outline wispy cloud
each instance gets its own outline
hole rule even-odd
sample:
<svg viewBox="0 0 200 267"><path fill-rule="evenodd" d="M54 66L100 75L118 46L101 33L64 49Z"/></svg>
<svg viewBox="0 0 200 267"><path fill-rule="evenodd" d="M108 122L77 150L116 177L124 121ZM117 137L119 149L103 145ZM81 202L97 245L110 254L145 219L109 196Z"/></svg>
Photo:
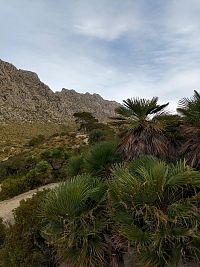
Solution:
<svg viewBox="0 0 200 267"><path fill-rule="evenodd" d="M50 85L52 89L59 90L63 87L76 89L81 92L88 91L102 94L105 98L114 99L120 101L128 97L136 96L149 98L155 95L160 96L161 102L170 100L172 109L174 109L179 98L191 95L194 89L200 90L200 15L200 0L171 0L165 1L133 0L101 0L72 1L60 0L56 1L50 0L38 0L34 1L24 0L17 1L13 0L0 0L0 25L6 25L0 28L0 58L11 62L18 67L32 70L37 72L43 81Z"/></svg>
<svg viewBox="0 0 200 267"><path fill-rule="evenodd" d="M112 1L102 1L100 5L96 1L93 5L91 1L88 5L82 2L84 4L79 5L75 11L75 15L77 19L74 26L74 32L83 35L87 36L101 39L107 41L113 41L122 37L131 32L140 28L141 24L138 12L134 5L127 1L125 5L123 1L116 0L116 2Z"/></svg>

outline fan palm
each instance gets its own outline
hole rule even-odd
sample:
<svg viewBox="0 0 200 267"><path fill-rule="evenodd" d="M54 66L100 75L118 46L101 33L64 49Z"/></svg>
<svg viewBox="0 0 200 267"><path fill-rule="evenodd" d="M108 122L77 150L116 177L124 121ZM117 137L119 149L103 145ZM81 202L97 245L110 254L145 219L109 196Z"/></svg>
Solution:
<svg viewBox="0 0 200 267"><path fill-rule="evenodd" d="M121 238L121 246L127 247L126 239L129 243L129 253L133 256L134 260L143 266L152 267L179 266L184 258L188 257L190 260L198 262L200 259L200 229L199 225L200 215L200 208L199 204L200 196L200 173L185 165L185 162L180 162L168 165L164 162L150 156L146 156L138 159L128 166L115 166L113 169L113 179L109 184L112 207L111 212L115 222L115 228Z"/></svg>
<svg viewBox="0 0 200 267"><path fill-rule="evenodd" d="M122 159L120 154L116 152L117 145L116 142L110 142L106 141L108 142L102 142L97 144L93 147L92 148L86 156L85 159L86 170L96 176L104 178L104 179L109 177L111 173L110 168L111 170L111 166L115 163L119 163Z"/></svg>
<svg viewBox="0 0 200 267"><path fill-rule="evenodd" d="M189 98L183 98L183 99L179 101L179 106L177 109L177 110L184 118L186 122L192 126L196 126L200 127L200 95L195 89L193 97Z"/></svg>
<svg viewBox="0 0 200 267"><path fill-rule="evenodd" d="M200 115L200 94L196 91L194 91L194 94L192 98L183 98L183 99L179 101L179 106L176 110L182 115L184 123L183 129L184 131L189 137L183 145L181 149L181 154L185 156L186 159L188 164L195 168L200 169Z"/></svg>
<svg viewBox="0 0 200 267"><path fill-rule="evenodd" d="M150 154L164 159L168 158L169 154L169 150L170 142L166 135L164 124L159 118L163 114L165 109L169 103L161 105L157 105L158 99L157 97L153 97L151 100L141 99L136 98L124 100L123 102L123 106L118 107L116 110L119 116L112 118L114 124L119 126L121 131L119 135L120 141L118 148L118 151L123 154L125 159L129 161L130 160L134 159L143 154Z"/></svg>
<svg viewBox="0 0 200 267"><path fill-rule="evenodd" d="M43 215L46 225L44 232L45 237L57 247L59 261L64 262L70 267L103 267L113 266L117 267L118 258L117 257L116 250L113 254L113 249L109 241L109 235L108 231L109 225L109 220L107 216L105 196L106 188L104 184L97 179L86 176L78 176L70 181L66 181L66 182L48 195L43 213Z"/></svg>

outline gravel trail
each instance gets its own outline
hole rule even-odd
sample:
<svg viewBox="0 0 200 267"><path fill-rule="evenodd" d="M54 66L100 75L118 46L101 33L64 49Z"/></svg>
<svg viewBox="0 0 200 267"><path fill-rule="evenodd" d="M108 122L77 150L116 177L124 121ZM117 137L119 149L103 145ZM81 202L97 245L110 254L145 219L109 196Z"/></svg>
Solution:
<svg viewBox="0 0 200 267"><path fill-rule="evenodd" d="M33 195L34 194L44 189L50 189L54 188L60 184L56 183L52 183L47 185L46 185L33 190L31 190L7 200L0 202L0 217L3 218L4 222L8 222L12 223L14 219L13 213L12 211L17 208L20 204L20 201L24 199L24 200L32 197Z"/></svg>

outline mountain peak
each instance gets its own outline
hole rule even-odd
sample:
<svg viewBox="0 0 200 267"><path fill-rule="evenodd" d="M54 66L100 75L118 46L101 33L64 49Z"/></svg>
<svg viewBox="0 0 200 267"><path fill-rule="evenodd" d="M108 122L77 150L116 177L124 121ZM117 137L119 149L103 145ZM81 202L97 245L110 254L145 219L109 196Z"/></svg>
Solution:
<svg viewBox="0 0 200 267"><path fill-rule="evenodd" d="M47 121L62 122L66 120L76 112L85 111L93 113L98 118L101 120L106 118L115 114L115 109L119 104L113 101L104 100L99 94L82 93L78 93L73 89L66 89L64 88L59 92L54 93L48 86L41 81L35 72L19 69L18 69L13 65L0 59L0 121Z"/></svg>

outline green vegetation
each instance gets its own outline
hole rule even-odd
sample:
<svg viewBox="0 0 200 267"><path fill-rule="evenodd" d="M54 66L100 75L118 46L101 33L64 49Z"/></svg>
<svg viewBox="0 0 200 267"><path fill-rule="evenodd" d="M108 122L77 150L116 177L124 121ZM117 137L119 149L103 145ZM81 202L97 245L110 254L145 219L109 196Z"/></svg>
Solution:
<svg viewBox="0 0 200 267"><path fill-rule="evenodd" d="M14 211L15 221L14 225L5 225L0 219L0 267L21 267L50 266L57 267L61 264L71 267L131 267L135 266L158 267L181 267L185 262L189 265L200 263L200 137L200 94L195 91L193 97L181 100L176 115L170 115L165 110L168 104L159 105L157 96L150 100L133 98L125 101L117 110L118 116L111 119L109 124L101 123L91 114L87 112L82 112L74 114L76 122L79 127L79 132L56 134L38 143L34 141L32 146L25 152L0 163L0 178L1 184L0 199L6 199L31 189L53 182L62 182L56 189L39 193L27 201L22 201L20 207Z"/></svg>
<svg viewBox="0 0 200 267"><path fill-rule="evenodd" d="M13 225L4 226L4 238L3 236L4 241L2 247L0 251L0 266L5 267L43 267L56 266L54 256L54 252L53 247L47 244L41 234L41 230L43 226L41 220L40 214L40 210L43 206L45 197L48 191L42 191L33 196L33 198L25 201L22 201L20 207L14 211L15 219L15 224ZM2 224L0 224L0 237L2 232Z"/></svg>
<svg viewBox="0 0 200 267"><path fill-rule="evenodd" d="M20 154L25 150L25 146L29 143L31 139L35 138L41 135L45 137L45 139L47 139L51 136L57 133L59 133L58 134L63 132L63 125L54 123L36 123L38 122L30 123L22 123L12 122L14 123L9 123L1 124L0 131L0 160L2 160L8 157Z"/></svg>
<svg viewBox="0 0 200 267"><path fill-rule="evenodd" d="M164 162L150 156L138 159L129 166L116 166L113 170L113 179L110 184L112 207L112 214L116 223L116 228L119 233L121 240L121 246L126 246L128 240L129 246L129 250L135 257L135 261L144 266L179 266L183 261L183 256L187 257L191 260L198 262L200 258L199 244L200 240L198 224L200 212L197 208L200 195L200 173L185 165L185 162L180 161L174 164L168 165Z"/></svg>
<svg viewBox="0 0 200 267"><path fill-rule="evenodd" d="M77 145L79 150L86 145L81 138L76 138L76 133L74 134L69 134L61 136L52 137L44 143L35 147L28 151L10 158L8 160L0 162L0 184L1 182L0 200L7 199L27 191L46 184L53 182L57 182L66 179L66 177L71 177L70 170L68 175L65 170L69 160L72 156L76 156L77 150Z"/></svg>
<svg viewBox="0 0 200 267"><path fill-rule="evenodd" d="M0 196L0 200L3 200L11 198L22 193L27 191L31 189L31 184L29 180L25 177L21 177L23 178L12 179L14 178L8 178L5 180L3 182L1 186Z"/></svg>
<svg viewBox="0 0 200 267"><path fill-rule="evenodd" d="M6 227L3 223L2 219L0 217L0 248L1 250L3 243L4 245L6 234Z"/></svg>
<svg viewBox="0 0 200 267"><path fill-rule="evenodd" d="M67 165L64 169L63 172L64 174L70 176L68 177L73 177L80 174L84 173L84 169L85 165L84 163L84 159L82 155L74 155L76 156L72 156L69 160Z"/></svg>
<svg viewBox="0 0 200 267"><path fill-rule="evenodd" d="M106 245L106 240L104 234L108 224L108 220L105 215L105 199L104 197L106 188L99 180L89 176L78 176L69 182L66 182L48 196L44 209L44 216L47 223L44 233L47 239L57 247L58 256L61 262L65 262L71 266L104 266L106 263L106 256L107 252Z"/></svg>
<svg viewBox="0 0 200 267"><path fill-rule="evenodd" d="M149 156L138 159L126 165L114 165L109 183L88 175L78 176L65 183L48 195L43 210L44 221L46 222L44 233L47 240L57 248L57 257L71 266L111 266L112 261L119 265L123 262L123 255L143 266L179 266L184 257L196 262L200 259L199 238L200 231L198 223L200 213L197 208L199 204L200 180L200 173L185 165L185 162L180 161L174 164L169 164Z"/></svg>
<svg viewBox="0 0 200 267"><path fill-rule="evenodd" d="M194 167L198 169L200 169L200 156L199 158L200 152L200 103L200 94L196 91L194 91L194 95L191 99L187 98L182 99L179 103L179 106L177 110L183 117L183 119L184 123L182 128L185 133L188 137L183 145L181 149L181 155L183 155L186 159L188 163L189 164Z"/></svg>
<svg viewBox="0 0 200 267"><path fill-rule="evenodd" d="M111 166L115 163L119 163L121 160L121 156L116 152L117 148L117 144L114 142L103 142L94 146L89 152L86 156L85 159L86 170L95 176L101 176L102 178L106 178L110 176L111 168Z"/></svg>
<svg viewBox="0 0 200 267"><path fill-rule="evenodd" d="M97 143L102 141L113 140L114 132L114 131L109 125L102 123L99 122L91 113L87 112L77 112L79 113L74 113L75 121L78 125L81 132L88 134L89 139L89 143L92 144Z"/></svg>
<svg viewBox="0 0 200 267"><path fill-rule="evenodd" d="M98 124L98 119L95 118L91 113L87 112L77 112L79 113L74 113L75 121L79 126L79 130L84 132L87 133L94 129L96 129L96 124Z"/></svg>
<svg viewBox="0 0 200 267"><path fill-rule="evenodd" d="M53 170L59 170L63 165L65 161L66 160L70 157L70 153L69 152L64 150L62 147L59 147L51 150L47 150L42 151L41 156L41 158L48 162L51 166Z"/></svg>
<svg viewBox="0 0 200 267"><path fill-rule="evenodd" d="M155 97L150 100L142 99L128 99L124 101L124 105L120 107L115 111L121 116L113 118L115 124L121 127L120 140L118 149L124 156L125 160L130 160L134 159L143 154L145 155L147 154L154 155L160 158L165 159L169 158L170 152L170 142L167 137L164 125L159 119L160 115L163 115L165 109L169 103L162 105L157 104L159 98Z"/></svg>
<svg viewBox="0 0 200 267"><path fill-rule="evenodd" d="M38 136L31 139L28 143L29 146L36 146L43 143L45 140L45 136L43 135L38 135Z"/></svg>

